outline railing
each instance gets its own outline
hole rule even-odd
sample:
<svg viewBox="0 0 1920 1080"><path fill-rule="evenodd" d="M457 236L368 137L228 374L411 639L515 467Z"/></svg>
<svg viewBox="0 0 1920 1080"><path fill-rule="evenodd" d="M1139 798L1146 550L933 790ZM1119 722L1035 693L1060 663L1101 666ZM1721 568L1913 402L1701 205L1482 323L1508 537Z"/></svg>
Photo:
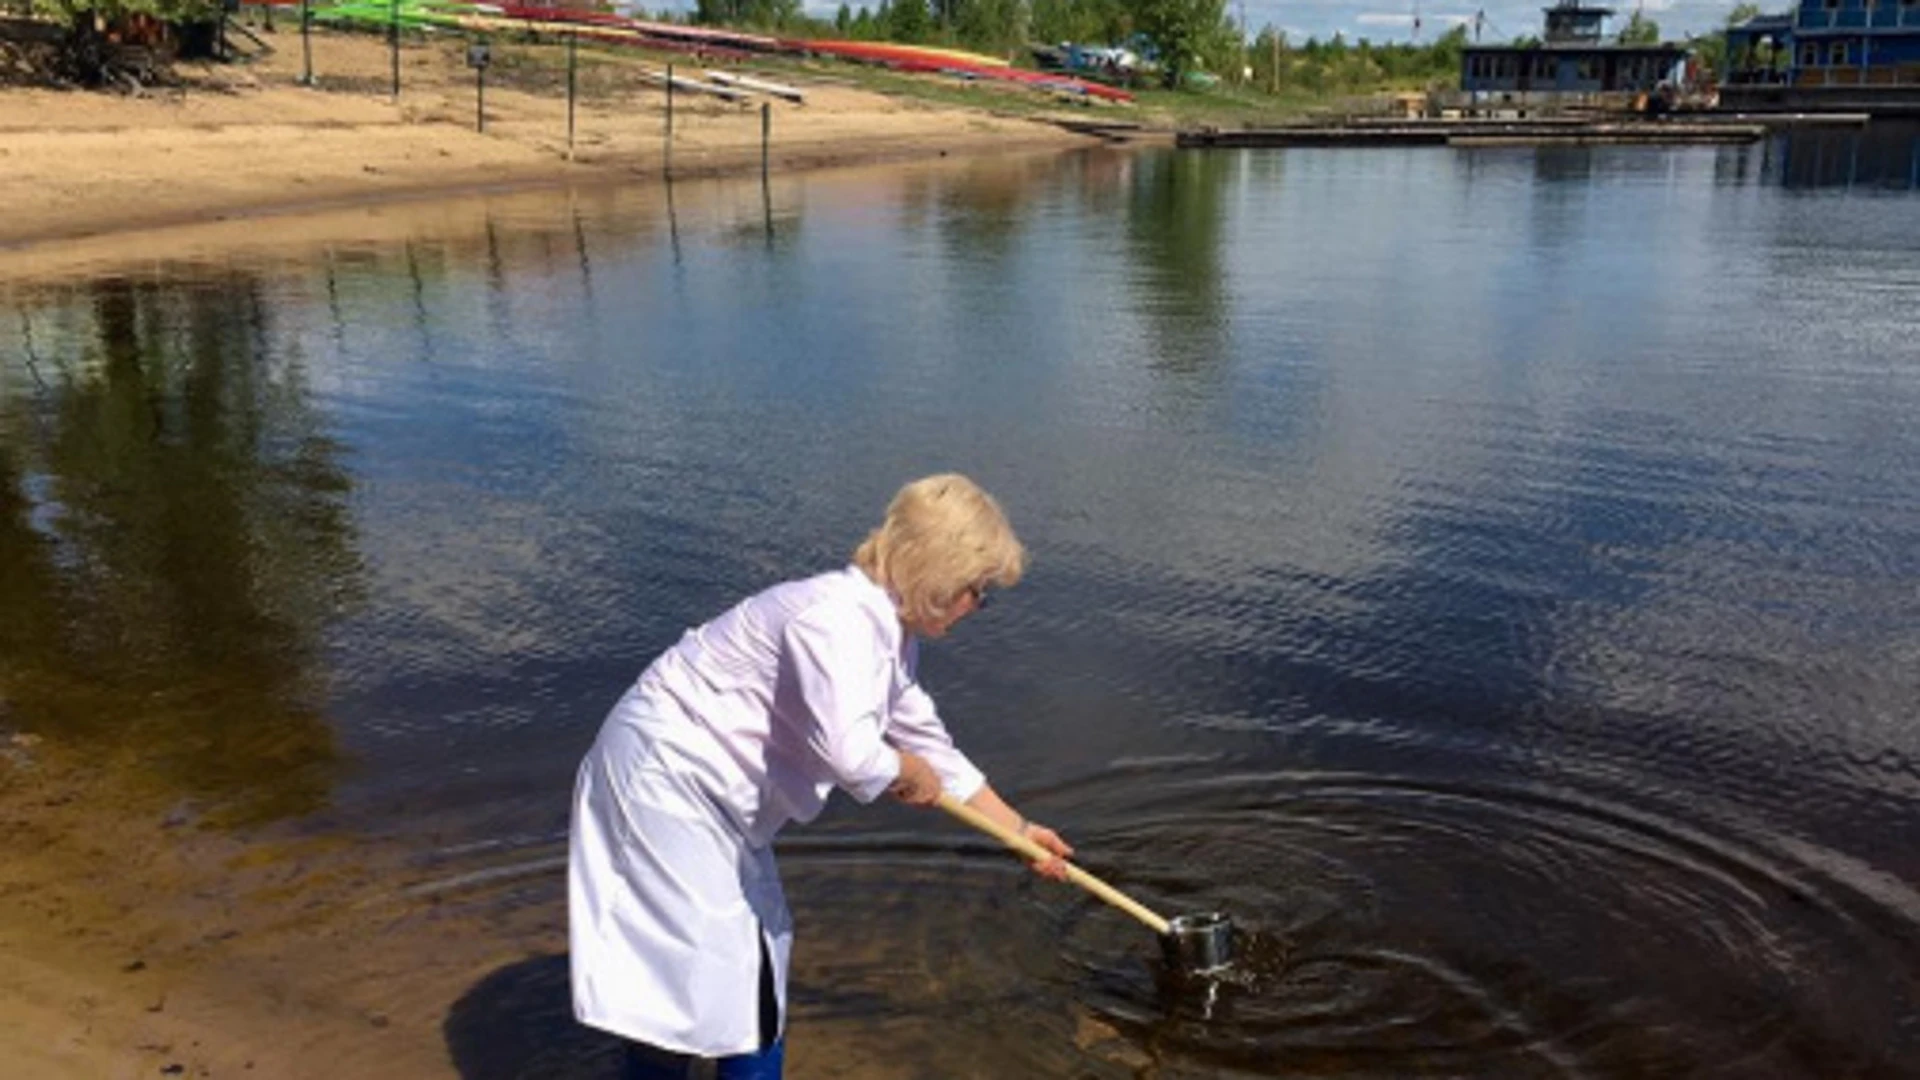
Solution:
<svg viewBox="0 0 1920 1080"><path fill-rule="evenodd" d="M1868 67L1848 66L1800 68L1793 72L1792 85L1817 87L1826 86L1920 86L1920 65L1909 65Z"/></svg>
<svg viewBox="0 0 1920 1080"><path fill-rule="evenodd" d="M1795 27L1799 29L1866 28L1885 29L1920 28L1920 4L1893 4L1881 0L1870 8L1852 7L1833 9L1819 9L1799 8L1795 13Z"/></svg>

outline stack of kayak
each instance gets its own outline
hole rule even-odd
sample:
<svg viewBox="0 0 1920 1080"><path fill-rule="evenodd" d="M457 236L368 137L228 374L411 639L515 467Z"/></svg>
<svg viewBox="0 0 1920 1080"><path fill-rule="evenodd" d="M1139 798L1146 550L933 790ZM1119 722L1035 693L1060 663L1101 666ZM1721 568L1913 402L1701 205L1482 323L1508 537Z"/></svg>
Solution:
<svg viewBox="0 0 1920 1080"><path fill-rule="evenodd" d="M899 71L942 74L963 78L1025 85L1040 90L1074 94L1114 101L1132 101L1132 95L1116 88L1059 73L1017 69L1004 59L954 49L865 41L781 39L736 31L630 18L612 13L516 3L478 3L459 0L342 0L314 11L315 22L362 29L384 29L393 24L411 31L440 29L471 33L527 32L575 35L584 39L690 53L710 58L739 60L770 53L812 54L882 65Z"/></svg>
<svg viewBox="0 0 1920 1080"><path fill-rule="evenodd" d="M809 53L879 64L901 71L939 73L972 79L1018 83L1045 90L1078 94L1113 101L1132 101L1132 95L1124 90L1051 72L1032 71L1016 68L1003 59L952 49L881 42L830 40L809 40L789 43Z"/></svg>
<svg viewBox="0 0 1920 1080"><path fill-rule="evenodd" d="M585 39L731 59L782 50L781 42L766 36L629 18L610 13L511 3L472 3L449 0L344 0L315 11L316 22L360 28L384 28L395 23L407 30L441 29L481 33L520 32L570 33Z"/></svg>

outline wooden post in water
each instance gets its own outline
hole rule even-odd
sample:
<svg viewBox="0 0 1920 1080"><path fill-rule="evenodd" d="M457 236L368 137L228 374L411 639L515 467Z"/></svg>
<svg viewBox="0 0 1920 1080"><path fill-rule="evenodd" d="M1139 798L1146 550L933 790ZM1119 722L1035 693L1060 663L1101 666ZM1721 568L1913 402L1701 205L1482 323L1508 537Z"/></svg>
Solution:
<svg viewBox="0 0 1920 1080"><path fill-rule="evenodd" d="M769 171L771 107L769 102L763 101L761 108L762 160L762 172L764 181Z"/></svg>
<svg viewBox="0 0 1920 1080"><path fill-rule="evenodd" d="M670 63L666 67L665 126L664 161L663 168L667 173L671 171L673 126L674 94L674 65Z"/></svg>
<svg viewBox="0 0 1920 1080"><path fill-rule="evenodd" d="M577 32L569 32L567 54L568 61L567 78L567 155L569 161L573 160L575 143L575 121Z"/></svg>

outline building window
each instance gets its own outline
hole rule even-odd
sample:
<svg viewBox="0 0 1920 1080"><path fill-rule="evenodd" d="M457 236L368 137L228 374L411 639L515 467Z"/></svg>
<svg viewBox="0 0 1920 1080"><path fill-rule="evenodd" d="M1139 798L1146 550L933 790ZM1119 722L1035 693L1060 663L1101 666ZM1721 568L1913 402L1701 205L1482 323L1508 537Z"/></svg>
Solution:
<svg viewBox="0 0 1920 1080"><path fill-rule="evenodd" d="M1546 56L1539 56L1534 58L1533 65L1533 78L1537 81L1553 82L1557 80L1557 68L1554 58Z"/></svg>
<svg viewBox="0 0 1920 1080"><path fill-rule="evenodd" d="M1582 81L1592 81L1600 79L1600 63L1598 59L1589 57L1580 59L1577 66L1577 78Z"/></svg>
<svg viewBox="0 0 1920 1080"><path fill-rule="evenodd" d="M1841 5L1841 0L1823 0L1822 5L1823 9L1827 11L1836 11L1840 9Z"/></svg>
<svg viewBox="0 0 1920 1080"><path fill-rule="evenodd" d="M1834 42L1829 45L1828 62L1829 66L1846 66L1849 62L1849 48L1846 42Z"/></svg>
<svg viewBox="0 0 1920 1080"><path fill-rule="evenodd" d="M1806 43L1801 46L1800 66L1809 68L1819 66L1818 46L1813 43Z"/></svg>

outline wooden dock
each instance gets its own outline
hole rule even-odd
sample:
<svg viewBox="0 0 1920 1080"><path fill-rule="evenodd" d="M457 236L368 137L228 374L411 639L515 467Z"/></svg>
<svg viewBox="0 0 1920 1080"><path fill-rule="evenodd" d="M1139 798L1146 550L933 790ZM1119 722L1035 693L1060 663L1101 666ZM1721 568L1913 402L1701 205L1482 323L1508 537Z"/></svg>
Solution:
<svg viewBox="0 0 1920 1080"><path fill-rule="evenodd" d="M1175 144L1183 148L1257 148L1323 146L1434 146L1559 145L1678 145L1751 143L1765 137L1769 128L1759 122L1554 119L1518 120L1421 120L1375 121L1233 130L1208 129L1180 132Z"/></svg>

